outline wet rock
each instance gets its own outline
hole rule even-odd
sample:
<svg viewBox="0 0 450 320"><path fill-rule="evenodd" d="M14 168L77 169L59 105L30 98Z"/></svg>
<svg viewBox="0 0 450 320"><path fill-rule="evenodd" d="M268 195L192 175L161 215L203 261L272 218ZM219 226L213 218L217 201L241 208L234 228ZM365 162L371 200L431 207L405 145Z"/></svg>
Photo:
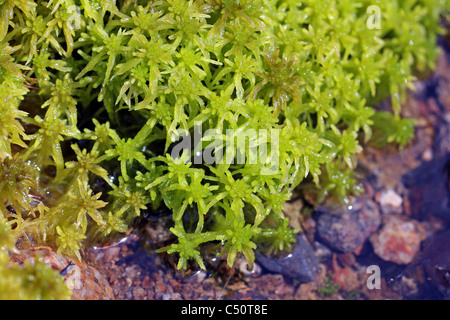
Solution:
<svg viewBox="0 0 450 320"><path fill-rule="evenodd" d="M427 280L448 298L450 295L450 248L448 244L450 243L450 231L446 231L430 237L424 241L422 249L415 259L401 274L402 277L420 266L423 268L427 275Z"/></svg>
<svg viewBox="0 0 450 320"><path fill-rule="evenodd" d="M449 182L450 154L444 157L437 157L430 161L425 163L417 169L406 175L403 178L406 188L408 188L408 197L411 205L412 215L415 217L423 217L431 214L450 222L450 193Z"/></svg>
<svg viewBox="0 0 450 320"><path fill-rule="evenodd" d="M411 262L420 250L420 244L424 237L424 231L418 222L398 216L393 215L391 216L387 216L387 220L383 227L376 233L371 236L370 240L373 246L375 252L381 259L399 264L407 264Z"/></svg>
<svg viewBox="0 0 450 320"><path fill-rule="evenodd" d="M334 249L344 252L352 252L358 249L367 239L371 234L377 230L381 222L381 216L376 203L369 199L357 198L352 203L349 209L341 209L340 212L324 212L319 216L317 229L319 237L329 246Z"/></svg>
<svg viewBox="0 0 450 320"><path fill-rule="evenodd" d="M317 272L319 271L319 264L318 259L315 255L314 251L310 245L301 234L299 235L296 243L292 251L287 255L280 258L268 256L260 252L257 252L256 257L256 262L271 273L279 273L304 283L315 281Z"/></svg>

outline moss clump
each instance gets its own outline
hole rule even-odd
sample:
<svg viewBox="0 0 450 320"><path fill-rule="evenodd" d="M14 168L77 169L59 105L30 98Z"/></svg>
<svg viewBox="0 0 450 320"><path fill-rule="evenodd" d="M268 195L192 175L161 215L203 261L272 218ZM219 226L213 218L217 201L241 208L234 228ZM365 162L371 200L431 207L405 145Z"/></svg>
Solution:
<svg viewBox="0 0 450 320"><path fill-rule="evenodd" d="M433 67L437 55L436 38L443 31L438 24L441 13L448 8L447 2L438 0L378 1L381 29L368 26L370 1L212 0L177 0L155 1L127 0L2 0L0 4L0 178L0 198L7 204L0 209L16 236L57 247L60 253L78 256L82 244L87 240L126 230L130 222L143 210L166 206L173 212L173 231L179 241L163 249L180 255L178 267L184 268L191 258L203 266L199 248L205 242L217 241L223 243L230 266L241 251L251 264L258 241L269 241L275 250L288 247L295 238L282 212L284 202L290 198L294 188L306 180L315 184L324 197L334 193L344 200L356 187L351 175L363 141L370 141L373 123L384 116L371 108L380 98L391 95L393 109L387 141L405 144L411 135L411 127L398 117L406 88L412 86L413 74ZM183 154L179 142L188 143L198 130L204 138ZM243 136L247 142L243 147L216 147L226 142L232 144ZM207 154L216 159L222 153L229 162L204 161Z"/></svg>
<svg viewBox="0 0 450 320"><path fill-rule="evenodd" d="M65 299L69 299L72 293L64 282L64 278L55 270L46 264L38 257L31 264L28 260L22 265L15 263L10 263L8 251L15 249L15 239L6 223L5 218L0 218L0 300L34 300Z"/></svg>

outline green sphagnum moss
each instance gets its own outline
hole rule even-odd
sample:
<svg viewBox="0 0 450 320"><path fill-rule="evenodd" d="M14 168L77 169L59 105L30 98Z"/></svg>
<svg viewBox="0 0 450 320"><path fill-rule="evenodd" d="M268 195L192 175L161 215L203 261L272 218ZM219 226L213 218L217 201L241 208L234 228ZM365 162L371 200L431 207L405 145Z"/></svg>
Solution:
<svg viewBox="0 0 450 320"><path fill-rule="evenodd" d="M407 144L414 132L412 120L400 118L400 113L407 89L413 87L414 75L433 68L439 51L436 45L438 35L444 32L438 21L450 6L445 0L380 0L376 2L381 12L380 29L369 28L367 8L373 3L367 0L157 0L153 1L131 0L0 0L0 198L5 204L0 211L15 239L27 234L36 243L54 246L60 253L78 257L81 245L91 237L124 231L141 211L166 206L173 212L173 232L179 241L161 249L179 255L178 268L185 268L190 259L204 267L199 249L203 243L214 241L222 243L230 267L239 252L252 264L258 241L269 242L274 250L285 249L296 239L283 214L283 203L290 198L294 189L307 179L315 184L322 199L333 194L344 201L358 187L352 175L357 163L355 155L362 150L363 142ZM277 172L261 174L267 163L251 163L249 148L230 154L234 159L246 155L244 163L218 164L194 163L194 150L177 159L171 156L180 129L193 134L196 124L201 124L203 132L214 129L223 140L232 139L224 134L228 128L239 134L248 130L279 130ZM386 96L391 96L392 112L378 112L372 106ZM259 140L259 146L270 146L273 140Z"/></svg>

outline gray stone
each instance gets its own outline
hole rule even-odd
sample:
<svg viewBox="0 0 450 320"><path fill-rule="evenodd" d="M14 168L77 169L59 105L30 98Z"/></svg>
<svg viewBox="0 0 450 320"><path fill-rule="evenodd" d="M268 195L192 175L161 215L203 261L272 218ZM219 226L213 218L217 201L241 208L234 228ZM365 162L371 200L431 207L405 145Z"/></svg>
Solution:
<svg viewBox="0 0 450 320"><path fill-rule="evenodd" d="M268 256L258 251L256 254L256 259L257 263L270 272L274 273L278 273L297 280L303 283L315 281L319 268L319 264L318 259L315 255L314 251L307 240L302 235L298 235L296 243L290 253L285 256L280 258Z"/></svg>
<svg viewBox="0 0 450 320"><path fill-rule="evenodd" d="M381 216L378 207L375 202L369 199L360 198L356 198L348 209L341 209L340 212L332 212L326 211L321 213L318 219L317 230L321 240L330 247L336 250L344 252L352 252L359 248L368 238L368 237L378 229L381 223Z"/></svg>

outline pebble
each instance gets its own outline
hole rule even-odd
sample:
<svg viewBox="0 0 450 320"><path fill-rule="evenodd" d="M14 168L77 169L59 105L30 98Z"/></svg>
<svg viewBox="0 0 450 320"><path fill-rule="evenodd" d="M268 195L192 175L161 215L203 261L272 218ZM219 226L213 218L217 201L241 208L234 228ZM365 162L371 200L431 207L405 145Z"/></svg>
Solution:
<svg viewBox="0 0 450 320"><path fill-rule="evenodd" d="M315 281L317 273L319 270L319 262L314 251L307 240L302 235L298 235L296 243L292 251L286 256L281 258L271 257L257 251L256 259L257 263L270 272L274 273L278 273L297 280L303 283Z"/></svg>
<svg viewBox="0 0 450 320"><path fill-rule="evenodd" d="M361 286L361 282L356 271L351 268L342 268L342 269L334 271L332 278L334 283L338 284L340 288L341 288L348 292L355 290Z"/></svg>
<svg viewBox="0 0 450 320"><path fill-rule="evenodd" d="M428 162L432 160L433 158L433 150L431 148L427 148L422 154L422 159L423 161Z"/></svg>
<svg viewBox="0 0 450 320"><path fill-rule="evenodd" d="M244 259L241 258L237 263L239 271L246 277L258 277L260 276L262 271L260 266L256 263L253 264L253 267L250 271L248 264L248 262Z"/></svg>
<svg viewBox="0 0 450 320"><path fill-rule="evenodd" d="M387 189L389 190L383 190L379 196L379 203L381 208L381 212L389 214L394 213L401 213L402 211L402 206L403 200L401 196L396 192L392 189Z"/></svg>
<svg viewBox="0 0 450 320"><path fill-rule="evenodd" d="M387 216L387 220L382 228L376 233L371 236L370 240L373 246L375 252L381 259L399 264L407 264L413 261L414 258L420 250L421 241L424 239L424 232L419 223L413 220L400 217L400 216L393 215L391 216Z"/></svg>
<svg viewBox="0 0 450 320"><path fill-rule="evenodd" d="M369 199L360 198L356 198L348 209L343 209L339 212L335 213L329 212L324 212L319 216L317 230L319 236L323 242L333 249L344 252L353 252L362 246L371 234L377 230L381 222L381 216L378 207L375 202Z"/></svg>

